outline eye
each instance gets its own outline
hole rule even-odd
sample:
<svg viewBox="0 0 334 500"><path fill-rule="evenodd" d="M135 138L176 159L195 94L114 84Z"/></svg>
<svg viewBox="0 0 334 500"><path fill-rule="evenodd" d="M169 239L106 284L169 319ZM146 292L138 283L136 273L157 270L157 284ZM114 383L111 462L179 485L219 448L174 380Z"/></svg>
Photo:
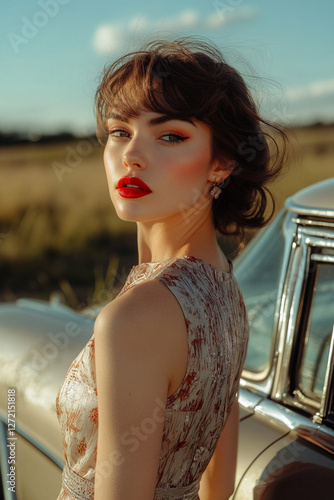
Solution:
<svg viewBox="0 0 334 500"><path fill-rule="evenodd" d="M118 138L126 138L130 136L130 135L126 130L120 129L114 129L112 130L108 130L108 134L111 136Z"/></svg>
<svg viewBox="0 0 334 500"><path fill-rule="evenodd" d="M163 135L162 134L161 139L164 141L171 144L176 144L182 142L188 138L175 133L167 133Z"/></svg>

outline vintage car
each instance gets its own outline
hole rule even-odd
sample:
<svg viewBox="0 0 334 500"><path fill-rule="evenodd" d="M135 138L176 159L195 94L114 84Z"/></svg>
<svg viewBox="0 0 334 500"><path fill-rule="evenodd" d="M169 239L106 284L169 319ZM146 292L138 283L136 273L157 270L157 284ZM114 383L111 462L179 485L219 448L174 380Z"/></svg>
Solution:
<svg viewBox="0 0 334 500"><path fill-rule="evenodd" d="M285 207L271 224L257 235L234 262L234 269L247 303L250 327L250 340L239 393L240 416L239 452L234 500L268 499L273 500L314 500L334 498L334 277L334 178L304 189L286 201ZM56 301L46 302L21 299L16 302L0 304L0 428L2 495L5 500L48 500L56 497L60 489L63 458L60 433L55 410L56 394L69 365L92 335L94 319L99 308L76 312Z"/></svg>

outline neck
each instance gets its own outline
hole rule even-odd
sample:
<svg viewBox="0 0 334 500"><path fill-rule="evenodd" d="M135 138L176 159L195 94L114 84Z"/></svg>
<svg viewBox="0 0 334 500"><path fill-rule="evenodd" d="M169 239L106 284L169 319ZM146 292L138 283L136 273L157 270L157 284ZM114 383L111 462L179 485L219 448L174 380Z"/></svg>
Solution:
<svg viewBox="0 0 334 500"><path fill-rule="evenodd" d="M220 259L221 252L216 241L216 234L213 222L212 215L211 201L209 200L199 208L195 206L182 212L158 221L142 222L137 222L138 232L138 249L139 263L148 262L155 262L167 259L189 255L210 261Z"/></svg>

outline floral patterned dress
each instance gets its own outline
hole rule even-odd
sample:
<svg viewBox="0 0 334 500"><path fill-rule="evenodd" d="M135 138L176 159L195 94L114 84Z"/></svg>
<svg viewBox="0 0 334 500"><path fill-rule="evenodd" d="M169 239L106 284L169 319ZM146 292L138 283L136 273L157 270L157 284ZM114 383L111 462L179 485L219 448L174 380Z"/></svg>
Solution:
<svg viewBox="0 0 334 500"><path fill-rule="evenodd" d="M148 279L157 279L171 291L178 301L186 321L188 336L188 362L185 376L177 390L167 398L164 427L154 500L186 499L194 500L198 498L199 481L210 460L238 389L241 373L245 358L248 338L248 324L246 310L242 294L234 277L231 263L229 272L225 272L195 257L185 256L151 263L143 263L133 267L120 294ZM94 483L101 479L95 472L97 448L98 406L95 371L94 334L69 368L58 394L56 405L59 422L61 427L65 460L62 488L57 500L94 499ZM161 415L164 402L157 400L156 416ZM124 446L135 446L135 439L124 440Z"/></svg>

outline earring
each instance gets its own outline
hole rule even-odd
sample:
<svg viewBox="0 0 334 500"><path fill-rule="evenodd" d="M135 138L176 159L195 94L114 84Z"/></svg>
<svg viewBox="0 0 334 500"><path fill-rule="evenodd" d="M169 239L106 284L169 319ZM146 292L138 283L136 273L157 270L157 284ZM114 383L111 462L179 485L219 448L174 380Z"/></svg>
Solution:
<svg viewBox="0 0 334 500"><path fill-rule="evenodd" d="M213 185L212 190L211 188L210 194L214 199L218 199L218 198L222 192L222 190L224 182L214 182Z"/></svg>

